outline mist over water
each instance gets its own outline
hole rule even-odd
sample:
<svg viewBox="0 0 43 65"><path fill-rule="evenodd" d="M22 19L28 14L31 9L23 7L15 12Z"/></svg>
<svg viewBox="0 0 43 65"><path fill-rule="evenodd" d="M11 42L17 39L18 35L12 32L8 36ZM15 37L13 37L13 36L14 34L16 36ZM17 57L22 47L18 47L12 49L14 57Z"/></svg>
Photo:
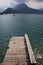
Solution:
<svg viewBox="0 0 43 65"><path fill-rule="evenodd" d="M32 47L37 61L38 63L38 65L40 64L41 65L42 64L43 65L43 15L39 14L15 14L15 15L14 17L12 13L12 15L8 14L10 15L0 15L0 60L1 62L3 57L4 57L6 49L7 49L7 45L8 45L11 37L16 36L24 36L24 34L28 34Z"/></svg>

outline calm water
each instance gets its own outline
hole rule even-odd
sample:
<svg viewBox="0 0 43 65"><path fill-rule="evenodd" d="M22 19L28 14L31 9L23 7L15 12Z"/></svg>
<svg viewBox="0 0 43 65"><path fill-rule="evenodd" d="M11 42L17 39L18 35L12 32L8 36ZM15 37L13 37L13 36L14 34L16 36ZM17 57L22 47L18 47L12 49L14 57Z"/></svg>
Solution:
<svg viewBox="0 0 43 65"><path fill-rule="evenodd" d="M5 54L6 48L7 50L7 46L9 43L9 41L12 36L20 36L18 35L23 36L24 36L25 33L28 34L30 39L33 50L36 57L36 59L38 63L38 65L41 64L39 65L43 65L43 15L39 14L41 15L35 14L16 14L16 16L13 16L13 14L11 15L0 15L0 62L1 62Z"/></svg>

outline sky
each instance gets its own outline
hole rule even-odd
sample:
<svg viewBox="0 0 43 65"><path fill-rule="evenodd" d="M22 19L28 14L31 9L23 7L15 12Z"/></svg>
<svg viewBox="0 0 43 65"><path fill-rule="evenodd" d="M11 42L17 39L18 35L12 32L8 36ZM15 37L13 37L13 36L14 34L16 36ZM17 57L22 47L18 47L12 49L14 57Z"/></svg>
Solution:
<svg viewBox="0 0 43 65"><path fill-rule="evenodd" d="M16 6L16 5L21 3L25 3L30 7L36 9L43 8L43 0L0 0L0 8L4 8Z"/></svg>

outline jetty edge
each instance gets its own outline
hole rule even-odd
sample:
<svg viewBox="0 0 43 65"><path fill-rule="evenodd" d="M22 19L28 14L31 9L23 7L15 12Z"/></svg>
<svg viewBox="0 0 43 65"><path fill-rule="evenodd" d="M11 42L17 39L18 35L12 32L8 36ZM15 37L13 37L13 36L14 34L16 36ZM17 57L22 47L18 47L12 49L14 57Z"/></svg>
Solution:
<svg viewBox="0 0 43 65"><path fill-rule="evenodd" d="M25 41L27 45L27 48L28 54L30 58L31 65L36 65L37 63L33 52L32 47L30 43L30 42L29 38L27 34L25 34Z"/></svg>

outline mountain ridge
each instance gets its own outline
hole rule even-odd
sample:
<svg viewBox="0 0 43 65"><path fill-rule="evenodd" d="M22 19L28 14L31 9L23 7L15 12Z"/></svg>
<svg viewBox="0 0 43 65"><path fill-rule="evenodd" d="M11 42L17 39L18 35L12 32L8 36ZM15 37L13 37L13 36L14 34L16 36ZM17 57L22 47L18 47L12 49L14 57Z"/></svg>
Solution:
<svg viewBox="0 0 43 65"><path fill-rule="evenodd" d="M38 9L42 11L43 11L43 8Z"/></svg>
<svg viewBox="0 0 43 65"><path fill-rule="evenodd" d="M24 3L22 3L17 5L13 8L8 8L1 13L4 14L10 14L19 13L23 13L36 14L43 14L43 11L41 10L34 9L29 7Z"/></svg>
<svg viewBox="0 0 43 65"><path fill-rule="evenodd" d="M17 5L13 8L16 12L17 13L25 13L36 14L43 14L43 11L42 11L35 9L29 7L24 3L22 3Z"/></svg>
<svg viewBox="0 0 43 65"><path fill-rule="evenodd" d="M14 9L12 8L7 8L3 13L7 14L11 14L15 13Z"/></svg>
<svg viewBox="0 0 43 65"><path fill-rule="evenodd" d="M42 11L35 9L29 7L24 3L22 3L17 5L13 8L16 12L17 13L26 13L37 14L42 14L43 12L43 11Z"/></svg>

